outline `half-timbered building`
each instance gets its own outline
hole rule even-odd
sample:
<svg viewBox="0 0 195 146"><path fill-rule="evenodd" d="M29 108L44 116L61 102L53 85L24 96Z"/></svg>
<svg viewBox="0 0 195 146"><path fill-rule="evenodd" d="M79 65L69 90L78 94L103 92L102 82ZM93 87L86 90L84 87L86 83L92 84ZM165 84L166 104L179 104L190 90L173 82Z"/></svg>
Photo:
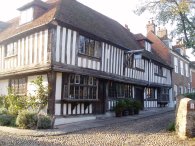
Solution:
<svg viewBox="0 0 195 146"><path fill-rule="evenodd" d="M14 88L17 95L29 95L34 93L35 88L31 83L37 76L42 75L44 80L44 84L49 86L50 90L48 97L48 113L62 118L55 123L57 124L64 123L63 118L71 116L104 114L109 111L113 110L117 99L122 98L133 98L141 101L143 107L156 107L169 102L169 91L171 87L171 67L151 51L151 41L134 36L131 32L117 22L93 10L74 0L48 0L46 3L39 0L35 0L17 9L21 12L20 16L9 21L0 23L0 95L6 95L8 87Z"/></svg>

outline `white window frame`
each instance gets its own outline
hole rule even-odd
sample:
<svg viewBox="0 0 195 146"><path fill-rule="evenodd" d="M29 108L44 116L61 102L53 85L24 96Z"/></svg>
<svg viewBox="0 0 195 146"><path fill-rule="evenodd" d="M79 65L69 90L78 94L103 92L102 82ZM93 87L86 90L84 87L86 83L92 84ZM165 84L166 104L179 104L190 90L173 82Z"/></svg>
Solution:
<svg viewBox="0 0 195 146"><path fill-rule="evenodd" d="M178 92L177 85L174 85L174 93L176 97L178 94Z"/></svg>
<svg viewBox="0 0 195 146"><path fill-rule="evenodd" d="M181 75L184 75L184 64L182 60L180 60L180 71Z"/></svg>
<svg viewBox="0 0 195 146"><path fill-rule="evenodd" d="M185 64L185 69L186 77L189 77L189 69L188 64Z"/></svg>
<svg viewBox="0 0 195 146"><path fill-rule="evenodd" d="M174 67L175 73L178 73L178 58L176 57L174 57Z"/></svg>
<svg viewBox="0 0 195 146"><path fill-rule="evenodd" d="M145 49L150 52L151 52L151 44L149 42L145 41Z"/></svg>
<svg viewBox="0 0 195 146"><path fill-rule="evenodd" d="M183 86L179 86L179 94L183 94Z"/></svg>

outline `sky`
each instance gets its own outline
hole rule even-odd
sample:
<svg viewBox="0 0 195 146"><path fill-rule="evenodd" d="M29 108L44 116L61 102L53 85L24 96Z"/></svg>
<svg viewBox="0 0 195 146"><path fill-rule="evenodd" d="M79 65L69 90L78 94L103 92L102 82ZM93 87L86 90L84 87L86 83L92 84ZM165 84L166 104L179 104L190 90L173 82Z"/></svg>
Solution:
<svg viewBox="0 0 195 146"><path fill-rule="evenodd" d="M151 16L146 14L144 15L138 16L134 14L133 10L135 10L138 2L140 2L137 0L76 0L101 13L117 21L122 25L125 26L125 24L127 24L131 32L136 33L143 33L145 36L146 30L146 25L151 18ZM19 11L16 9L32 0L0 0L0 21L7 21L17 16L19 16Z"/></svg>

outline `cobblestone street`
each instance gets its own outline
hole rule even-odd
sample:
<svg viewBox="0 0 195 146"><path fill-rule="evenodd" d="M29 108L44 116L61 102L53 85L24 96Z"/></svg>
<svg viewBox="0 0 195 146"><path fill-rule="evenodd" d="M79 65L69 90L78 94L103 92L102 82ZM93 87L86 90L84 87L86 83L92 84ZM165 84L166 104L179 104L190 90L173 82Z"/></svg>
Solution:
<svg viewBox="0 0 195 146"><path fill-rule="evenodd" d="M67 134L66 135L56 136L35 137L29 136L18 136L3 132L0 133L0 144L5 146L10 145L30 146L47 145L68 145L66 146L75 145L106 145L106 146L110 145L112 146L117 145L140 146L188 146L192 145L186 140L182 140L178 138L172 133L166 131L167 126L174 118L174 113L172 112L167 113L156 116L145 118L139 120L127 122L119 124L115 124L105 127L94 128Z"/></svg>

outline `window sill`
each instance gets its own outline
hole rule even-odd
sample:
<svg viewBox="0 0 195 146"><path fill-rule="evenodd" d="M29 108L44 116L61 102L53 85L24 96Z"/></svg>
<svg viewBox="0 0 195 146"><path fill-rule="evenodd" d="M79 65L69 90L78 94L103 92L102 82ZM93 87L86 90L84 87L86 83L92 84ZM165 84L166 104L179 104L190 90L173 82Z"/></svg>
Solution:
<svg viewBox="0 0 195 146"><path fill-rule="evenodd" d="M144 72L145 72L145 70L137 67L133 68L137 70L139 71Z"/></svg>
<svg viewBox="0 0 195 146"><path fill-rule="evenodd" d="M83 99L69 98L63 98L64 101L75 102L95 102L99 100L97 99Z"/></svg>
<svg viewBox="0 0 195 146"><path fill-rule="evenodd" d="M160 75L156 73L154 73L154 75L159 77L166 78L168 77L161 75Z"/></svg>
<svg viewBox="0 0 195 146"><path fill-rule="evenodd" d="M8 59L14 57L16 57L18 55L16 54L8 56L7 56L3 59Z"/></svg>
<svg viewBox="0 0 195 146"><path fill-rule="evenodd" d="M100 61L101 58L99 57L90 56L82 53L78 53L78 56L88 58L95 60Z"/></svg>

